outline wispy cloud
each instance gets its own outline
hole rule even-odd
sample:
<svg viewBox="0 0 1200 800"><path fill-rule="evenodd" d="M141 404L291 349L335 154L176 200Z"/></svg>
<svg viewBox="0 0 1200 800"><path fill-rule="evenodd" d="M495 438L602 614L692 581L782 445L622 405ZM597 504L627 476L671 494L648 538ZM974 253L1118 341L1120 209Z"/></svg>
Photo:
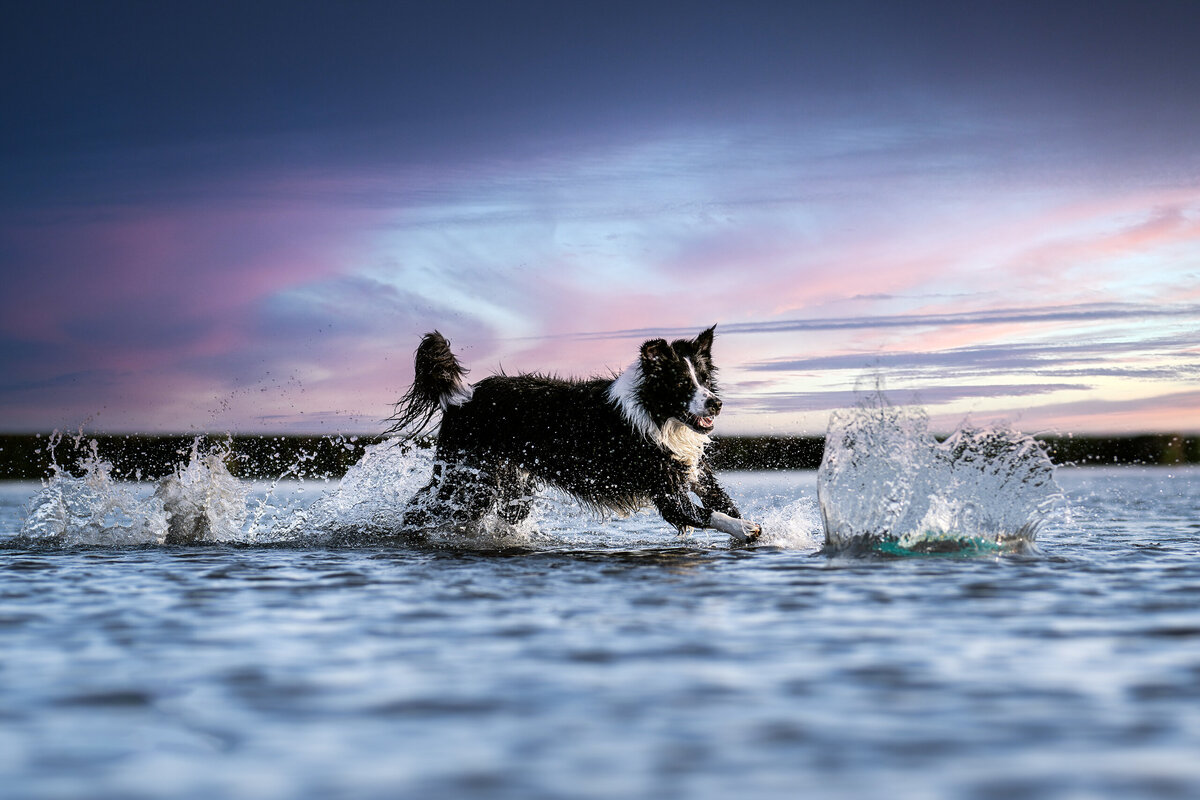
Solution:
<svg viewBox="0 0 1200 800"><path fill-rule="evenodd" d="M1006 343L923 352L903 351L841 354L779 360L747 364L742 368L751 371L784 371L788 372L876 368L889 370L926 371L948 368L976 370L1033 371L1049 370L1059 374L1081 363L1108 374L1144 375L1153 370L1139 369L1133 361L1126 370L1111 366L1113 358L1126 358L1137 353L1179 358L1177 369L1163 371L1166 377L1194 377L1200 369L1200 364L1193 363L1195 342L1192 336L1182 334L1167 337L1108 338L1099 337L1083 342L1046 341L1033 343Z"/></svg>
<svg viewBox="0 0 1200 800"><path fill-rule="evenodd" d="M831 317L754 322L722 322L719 327L722 335L759 334L899 328L914 328L1022 324L1053 322L1092 322L1135 319L1171 318L1200 319L1200 305L1180 305L1168 306L1106 303L1069 305L1040 308L1017 308L937 314L921 313L848 317ZM594 339L635 339L658 336L671 337L692 335L693 327L669 328L653 327L547 335L543 338Z"/></svg>
<svg viewBox="0 0 1200 800"><path fill-rule="evenodd" d="M1078 384L990 384L984 385L936 386L914 391L894 391L886 394L890 402L909 405L942 405L965 399L984 398L1020 398L1051 394L1056 392L1086 390L1089 386ZM829 410L854 406L864 398L864 393L852 390L835 390L810 392L762 392L743 402L744 411L772 413Z"/></svg>

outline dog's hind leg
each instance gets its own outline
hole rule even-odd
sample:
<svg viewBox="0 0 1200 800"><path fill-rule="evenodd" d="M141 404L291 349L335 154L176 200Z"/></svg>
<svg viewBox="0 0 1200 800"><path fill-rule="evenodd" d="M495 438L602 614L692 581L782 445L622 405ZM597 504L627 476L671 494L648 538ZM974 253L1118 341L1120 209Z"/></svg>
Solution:
<svg viewBox="0 0 1200 800"><path fill-rule="evenodd" d="M409 500L402 516L402 525L407 529L414 532L418 530L431 527L437 520L446 517L439 496L439 490L442 478L443 469L441 464L435 464L433 468L433 474L429 482L417 491Z"/></svg>
<svg viewBox="0 0 1200 800"><path fill-rule="evenodd" d="M433 520L434 524L441 522L451 525L459 525L479 520L495 507L499 497L500 485L495 469L480 465L477 461L471 460L448 465L437 487L434 505L438 516Z"/></svg>
<svg viewBox="0 0 1200 800"><path fill-rule="evenodd" d="M506 522L514 526L525 520L531 511L536 488L530 474L516 466L501 470L498 503L498 514Z"/></svg>
<svg viewBox="0 0 1200 800"><path fill-rule="evenodd" d="M483 517L496 503L498 494L498 483L490 473L478 468L459 463L447 465L435 465L432 479L414 495L402 517L405 527L415 529L457 525L474 521Z"/></svg>

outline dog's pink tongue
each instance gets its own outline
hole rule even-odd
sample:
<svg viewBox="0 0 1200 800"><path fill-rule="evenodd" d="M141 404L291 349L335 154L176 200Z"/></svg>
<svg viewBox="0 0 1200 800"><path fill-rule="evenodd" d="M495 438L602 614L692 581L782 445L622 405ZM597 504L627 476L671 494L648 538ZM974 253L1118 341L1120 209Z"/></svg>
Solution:
<svg viewBox="0 0 1200 800"><path fill-rule="evenodd" d="M701 417L697 419L702 427L713 427L714 422L712 417Z"/></svg>

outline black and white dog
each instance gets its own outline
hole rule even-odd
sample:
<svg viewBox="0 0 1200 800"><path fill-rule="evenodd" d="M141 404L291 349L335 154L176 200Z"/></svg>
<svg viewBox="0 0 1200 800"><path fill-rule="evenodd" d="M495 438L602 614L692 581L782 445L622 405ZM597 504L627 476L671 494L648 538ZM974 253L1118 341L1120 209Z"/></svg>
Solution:
<svg viewBox="0 0 1200 800"><path fill-rule="evenodd" d="M439 409L442 414L433 479L414 496L404 515L404 524L416 529L478 520L491 510L513 525L529 515L534 492L543 485L557 486L597 512L629 513L651 504L677 529L713 528L744 542L759 537L761 526L743 519L734 503L718 483L704 455L721 406L711 354L715 325L690 340L651 339L642 344L637 361L615 378L567 380L536 374L494 375L469 386L463 379L466 372L453 354L446 339L436 331L424 336L415 354L416 372L412 387L396 405L392 430L411 440L427 428ZM704 505L697 506L688 495L693 492Z"/></svg>

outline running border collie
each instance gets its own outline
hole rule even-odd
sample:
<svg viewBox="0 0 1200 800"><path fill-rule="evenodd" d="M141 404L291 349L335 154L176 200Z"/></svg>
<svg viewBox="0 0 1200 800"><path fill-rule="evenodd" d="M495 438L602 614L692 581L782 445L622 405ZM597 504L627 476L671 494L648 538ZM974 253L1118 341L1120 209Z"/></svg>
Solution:
<svg viewBox="0 0 1200 800"><path fill-rule="evenodd" d="M596 512L626 514L653 504L665 520L681 532L693 528L713 528L746 543L760 536L761 526L742 519L737 507L717 481L704 455L721 405L711 354L715 325L692 339L644 341L634 363L616 377L569 380L538 374L492 375L470 386L464 380L465 370L451 351L448 341L437 330L425 335L415 353L415 378L409 391L397 402L389 431L411 441L428 428L439 409L442 413L433 478L414 497L404 512L404 526L413 529L474 521L494 510L503 520L516 525L529 514L534 493L544 485L556 486ZM688 494L693 492L704 505L697 506Z"/></svg>

